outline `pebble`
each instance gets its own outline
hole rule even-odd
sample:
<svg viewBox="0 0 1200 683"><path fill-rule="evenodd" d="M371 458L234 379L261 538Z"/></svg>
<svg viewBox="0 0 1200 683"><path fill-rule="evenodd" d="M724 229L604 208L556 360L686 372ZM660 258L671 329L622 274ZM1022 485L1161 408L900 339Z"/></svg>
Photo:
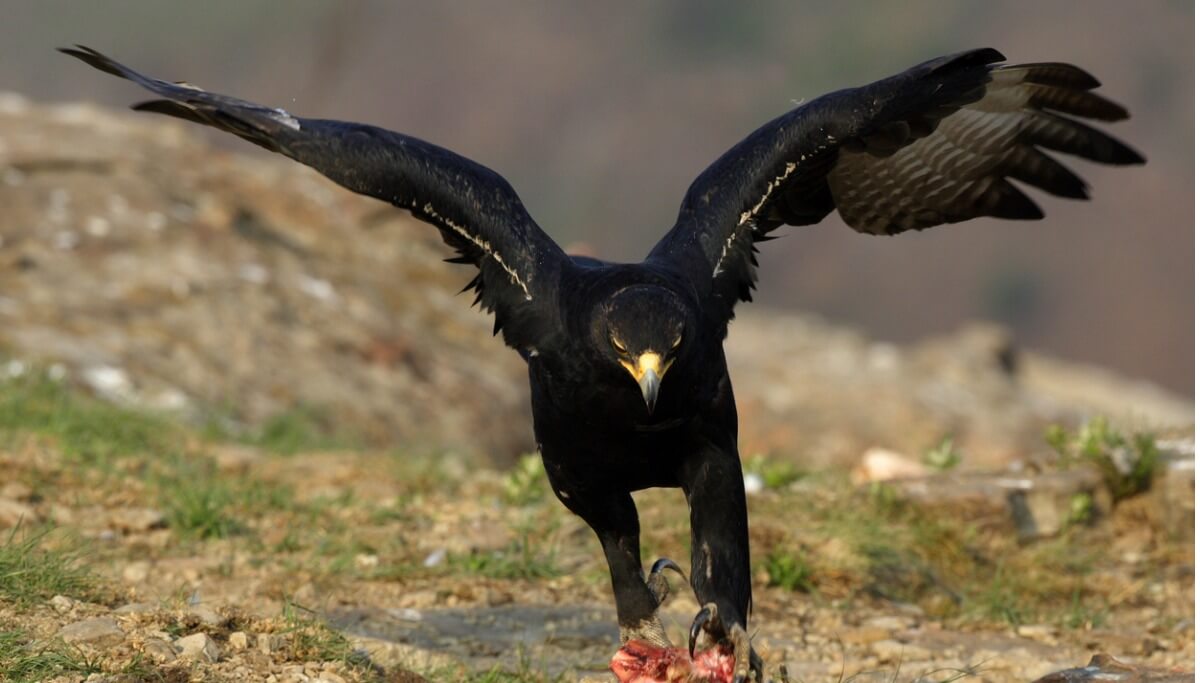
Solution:
<svg viewBox="0 0 1200 683"><path fill-rule="evenodd" d="M69 611L74 608L78 601L63 595L55 595L50 599L49 603L55 611L61 614Z"/></svg>
<svg viewBox="0 0 1200 683"><path fill-rule="evenodd" d="M1057 629L1053 626L1042 624L1026 624L1017 627L1017 635L1021 637L1049 644L1056 644Z"/></svg>
<svg viewBox="0 0 1200 683"><path fill-rule="evenodd" d="M744 474L744 488L747 495L755 495L763 491L765 487L762 477L753 472Z"/></svg>
<svg viewBox="0 0 1200 683"><path fill-rule="evenodd" d="M114 612L118 614L149 614L157 611L157 607L154 603L138 602L128 603L117 608Z"/></svg>
<svg viewBox="0 0 1200 683"><path fill-rule="evenodd" d="M220 649L214 640L205 633L196 633L175 640L175 646L179 649L181 657L192 659L196 659L213 663L217 662L220 657Z"/></svg>
<svg viewBox="0 0 1200 683"><path fill-rule="evenodd" d="M123 641L125 636L115 620L110 617L98 617L84 620L67 625L59 630L58 635L64 642L103 646L114 645Z"/></svg>
<svg viewBox="0 0 1200 683"><path fill-rule="evenodd" d="M423 561L423 566L427 568L435 567L443 563L447 556L447 550L444 548L437 548L426 556Z"/></svg>
<svg viewBox="0 0 1200 683"><path fill-rule="evenodd" d="M239 631L229 634L228 641L230 647L236 650L246 650L249 646L249 637L245 632Z"/></svg>
<svg viewBox="0 0 1200 683"><path fill-rule="evenodd" d="M257 649L264 654L270 654L280 649L283 644L283 637L276 634L264 634L257 635Z"/></svg>
<svg viewBox="0 0 1200 683"><path fill-rule="evenodd" d="M127 532L143 532L153 529L167 527L166 518L161 511L149 508L120 508L111 511L109 515L109 525L119 530Z"/></svg>
<svg viewBox="0 0 1200 683"><path fill-rule="evenodd" d="M177 657L175 649L170 643L165 640L158 638L148 638L143 644L142 648L143 652L155 661L159 663L166 663L174 661Z"/></svg>
<svg viewBox="0 0 1200 683"><path fill-rule="evenodd" d="M896 616L885 615L874 617L864 620L863 625L864 627L880 629L891 632L896 632L908 629L915 625L915 619Z"/></svg>
<svg viewBox="0 0 1200 683"><path fill-rule="evenodd" d="M133 394L133 384L125 370L117 367L102 364L86 368L83 373L83 381L97 393L111 400L121 400L131 398Z"/></svg>
<svg viewBox="0 0 1200 683"><path fill-rule="evenodd" d="M871 651L879 658L880 662L889 663L900 663L929 660L931 656L929 650L912 644L899 642L895 640L888 639L873 643Z"/></svg>
<svg viewBox="0 0 1200 683"><path fill-rule="evenodd" d="M216 611L207 605L200 604L191 606L188 610L188 614L193 616L200 620L200 622L208 626L217 626L221 624L223 619Z"/></svg>
<svg viewBox="0 0 1200 683"><path fill-rule="evenodd" d="M1123 662L1105 654L1099 654L1092 657L1087 666L1055 672L1038 679L1034 683L1090 683L1095 682L1118 683L1140 683L1151 681L1158 683L1182 683L1195 680L1195 674L1190 672L1154 670Z"/></svg>
<svg viewBox="0 0 1200 683"><path fill-rule="evenodd" d="M149 576L151 567L149 562L143 561L134 561L125 566L122 571L122 578L126 583L135 584L141 583L147 580Z"/></svg>
<svg viewBox="0 0 1200 683"><path fill-rule="evenodd" d="M888 481L895 479L923 477L930 474L934 471L925 465L896 452L883 448L876 447L867 450L861 457L858 465L853 471L851 477L854 483L860 485L873 482Z"/></svg>
<svg viewBox="0 0 1200 683"><path fill-rule="evenodd" d="M876 627L867 626L848 630L840 634L841 641L847 644L854 645L862 645L887 640L891 634L889 630Z"/></svg>

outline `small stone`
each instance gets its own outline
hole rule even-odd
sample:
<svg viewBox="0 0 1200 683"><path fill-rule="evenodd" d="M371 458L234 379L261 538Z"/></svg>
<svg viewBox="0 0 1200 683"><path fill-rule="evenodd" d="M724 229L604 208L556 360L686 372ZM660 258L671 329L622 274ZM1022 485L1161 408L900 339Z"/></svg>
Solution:
<svg viewBox="0 0 1200 683"><path fill-rule="evenodd" d="M1156 670L1126 663L1106 654L1097 654L1083 667L1054 672L1036 680L1035 683L1088 683L1102 681L1108 683L1142 683L1150 680L1156 683L1183 683L1195 680L1195 674L1191 672Z"/></svg>
<svg viewBox="0 0 1200 683"><path fill-rule="evenodd" d="M874 643L880 641L887 640L892 633L886 629L868 626L849 630L840 633L840 640L844 643L850 645L864 645Z"/></svg>
<svg viewBox="0 0 1200 683"><path fill-rule="evenodd" d="M444 548L437 548L426 556L423 561L423 566L427 568L435 567L441 564L447 558L447 550Z"/></svg>
<svg viewBox="0 0 1200 683"><path fill-rule="evenodd" d="M315 683L346 683L346 679L335 673L327 671L323 671L315 680L314 678Z"/></svg>
<svg viewBox="0 0 1200 683"><path fill-rule="evenodd" d="M122 573L122 578L126 583L135 584L142 583L148 579L150 572L150 563L145 561L136 561L130 563L123 568Z"/></svg>
<svg viewBox="0 0 1200 683"><path fill-rule="evenodd" d="M905 663L917 661L925 661L931 659L931 654L927 649L911 644L902 643L895 640L888 639L874 643L871 648L872 652L882 663Z"/></svg>
<svg viewBox="0 0 1200 683"><path fill-rule="evenodd" d="M175 649L170 643L165 640L158 638L149 638L142 644L142 649L144 653L158 663L166 663L174 661L177 657Z"/></svg>
<svg viewBox="0 0 1200 683"><path fill-rule="evenodd" d="M860 464L852 471L851 478L856 485L899 479L923 477L930 474L934 471L927 466L894 451L876 447L867 450L860 459Z"/></svg>
<svg viewBox="0 0 1200 683"><path fill-rule="evenodd" d="M123 641L125 636L115 620L109 617L97 617L76 622L68 625L59 630L58 636L66 642L103 646L115 645Z"/></svg>
<svg viewBox="0 0 1200 683"><path fill-rule="evenodd" d="M257 639L257 644L258 650L264 654L270 654L282 648L284 641L282 636L275 634L258 634Z"/></svg>
<svg viewBox="0 0 1200 683"><path fill-rule="evenodd" d="M157 607L154 603L138 602L124 604L113 611L118 614L149 614L157 611Z"/></svg>
<svg viewBox="0 0 1200 683"><path fill-rule="evenodd" d="M166 527L167 523L164 515L161 511L149 508L123 508L114 510L110 513L109 522L111 527L124 532L143 532L153 529Z"/></svg>
<svg viewBox="0 0 1200 683"><path fill-rule="evenodd" d="M1014 485L1008 496L1010 513L1017 529L1019 539L1023 542L1055 536L1074 521L1085 521L1106 513L1111 506L1110 497L1097 470L1089 467L1069 470L1042 473L1033 478L1013 480Z"/></svg>
<svg viewBox="0 0 1200 683"><path fill-rule="evenodd" d="M283 667L281 680L285 683L307 683L311 680L304 670L304 666L300 664L290 664Z"/></svg>
<svg viewBox="0 0 1200 683"><path fill-rule="evenodd" d="M61 614L70 611L78 602L66 596L60 595L55 595L50 599L49 603L55 611Z"/></svg>
<svg viewBox="0 0 1200 683"><path fill-rule="evenodd" d="M239 631L229 634L228 641L230 647L236 650L246 650L249 646L249 636L245 632Z"/></svg>
<svg viewBox="0 0 1200 683"><path fill-rule="evenodd" d="M744 475L744 488L747 495L755 495L763 491L765 487L762 477L755 473L751 472Z"/></svg>
<svg viewBox="0 0 1200 683"><path fill-rule="evenodd" d="M189 614L199 619L202 624L209 626L217 626L221 624L224 619L213 609L206 605L201 604L191 606L188 611Z"/></svg>
<svg viewBox="0 0 1200 683"><path fill-rule="evenodd" d="M1056 644L1057 629L1053 626L1042 624L1026 624L1017 627L1017 635L1021 637L1049 644Z"/></svg>
<svg viewBox="0 0 1200 683"><path fill-rule="evenodd" d="M378 554L358 553L354 559L356 568L360 570L368 570L378 567L380 561Z"/></svg>
<svg viewBox="0 0 1200 683"><path fill-rule="evenodd" d="M880 629L894 633L908 629L915 625L915 620L911 618L907 618L898 616L885 615L868 618L863 622L863 626L867 627Z"/></svg>
<svg viewBox="0 0 1200 683"><path fill-rule="evenodd" d="M175 640L175 645L179 650L180 656L190 659L195 659L215 663L220 659L220 649L214 640L205 633L196 633Z"/></svg>

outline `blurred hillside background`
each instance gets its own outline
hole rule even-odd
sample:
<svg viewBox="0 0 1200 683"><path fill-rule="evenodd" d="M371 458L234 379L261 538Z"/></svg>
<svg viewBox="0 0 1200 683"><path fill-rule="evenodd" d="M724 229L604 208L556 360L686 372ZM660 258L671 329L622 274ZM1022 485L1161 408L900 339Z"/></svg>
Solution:
<svg viewBox="0 0 1200 683"><path fill-rule="evenodd" d="M671 224L685 187L712 159L767 119L831 89L865 83L942 53L977 46L995 46L1015 61L1061 60L1079 64L1099 76L1104 94L1130 107L1134 118L1108 130L1147 154L1147 167L1118 170L1071 162L1094 187L1095 203L1074 203L1037 196L1049 219L1034 223L984 222L885 239L862 236L840 227L836 216L813 228L796 229L764 251L760 300L772 305L813 311L886 340L905 341L946 332L970 318L992 319L1012 328L1019 344L1145 377L1190 397L1194 393L1193 4L1185 2L991 2L825 3L620 2L592 3L243 2L223 0L184 4L129 0L101 3L50 1L2 4L0 87L41 100L127 105L142 94L52 51L57 46L81 42L161 77L180 79L308 115L370 122L439 143L495 168L514 184L532 213L554 238L611 259L638 259ZM214 135L215 142L254 154L252 147Z"/></svg>

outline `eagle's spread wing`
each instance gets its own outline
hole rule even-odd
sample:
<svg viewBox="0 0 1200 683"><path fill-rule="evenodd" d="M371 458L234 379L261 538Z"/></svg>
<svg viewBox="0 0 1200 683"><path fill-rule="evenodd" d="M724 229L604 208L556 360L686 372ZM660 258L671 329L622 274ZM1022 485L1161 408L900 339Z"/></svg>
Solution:
<svg viewBox="0 0 1200 683"><path fill-rule="evenodd" d="M888 235L986 216L1014 219L1041 219L1041 209L1009 181L1010 177L1062 197L1087 198L1087 184L1038 148L1068 153L1106 164L1142 164L1143 158L1128 146L1068 116L1113 121L1128 117L1124 108L1090 91L1100 84L1077 66L1057 63L998 66L1005 57L993 49L979 49L929 61L895 76L861 87L831 93L801 106L764 125L718 159L695 180L685 195L675 226L654 248L648 260L683 271L713 314L728 319L738 299L749 300L755 279L755 242L770 239L768 233L783 224L814 224L836 208L845 222L860 232Z"/></svg>
<svg viewBox="0 0 1200 683"><path fill-rule="evenodd" d="M224 130L311 167L354 192L374 197L411 211L415 217L438 228L445 242L460 253L453 261L474 264L480 271L468 286L477 292L476 302L495 314L496 331L503 330L506 343L522 351L537 344L555 323L548 319L557 308L555 297L559 271L568 261L564 253L533 221L510 184L492 170L435 145L408 136L362 124L294 117L284 111L205 91L187 84L176 84L147 77L87 47L60 50L103 71L126 78L165 98L134 105L134 109L166 114Z"/></svg>

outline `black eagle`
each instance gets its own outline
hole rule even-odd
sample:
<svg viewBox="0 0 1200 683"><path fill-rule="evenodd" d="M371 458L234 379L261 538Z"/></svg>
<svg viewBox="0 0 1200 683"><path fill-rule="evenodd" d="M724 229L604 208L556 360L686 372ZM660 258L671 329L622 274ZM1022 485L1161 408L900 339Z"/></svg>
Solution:
<svg viewBox="0 0 1200 683"><path fill-rule="evenodd" d="M869 85L834 92L797 107L751 133L702 172L686 192L675 224L640 264L619 264L568 255L535 223L508 182L488 168L422 140L363 124L296 117L285 111L145 76L87 47L61 50L101 70L131 80L162 97L133 107L216 127L309 166L350 190L392 203L435 227L463 262L479 269L471 284L482 307L494 314L497 333L528 362L535 434L551 485L561 502L595 529L610 569L622 643L634 638L662 646L669 643L656 611L665 592L664 568L680 569L668 560L657 561L647 576L640 556L638 515L630 492L649 487L682 487L689 502L692 534L690 583L702 608L692 625L689 650L699 638L732 646L739 680L762 670L746 629L752 594L746 506L737 442L737 413L722 346L737 301L750 299L756 276L755 246L782 225L813 225L835 209L854 230L885 236L983 216L1038 220L1044 213L1012 180L1067 198L1087 199L1087 184L1045 151L1064 153L1107 164L1143 164L1141 154L1080 120L1117 121L1128 117L1125 108L1094 93L1099 81L1076 66L1063 63L1001 64L1005 57L994 49L978 49L938 58Z"/></svg>

